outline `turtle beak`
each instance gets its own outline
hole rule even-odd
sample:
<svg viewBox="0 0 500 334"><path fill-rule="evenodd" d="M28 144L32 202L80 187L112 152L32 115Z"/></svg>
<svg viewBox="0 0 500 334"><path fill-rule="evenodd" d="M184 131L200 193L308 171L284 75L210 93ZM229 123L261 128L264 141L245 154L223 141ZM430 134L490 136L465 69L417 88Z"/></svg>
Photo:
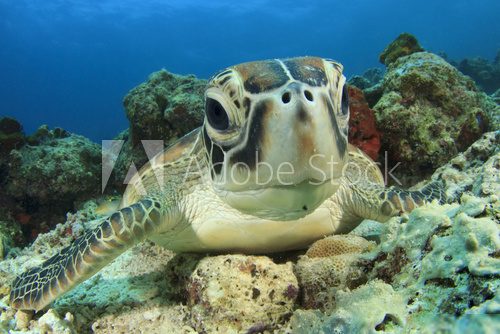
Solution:
<svg viewBox="0 0 500 334"><path fill-rule="evenodd" d="M340 177L344 161L347 143L339 128L335 114L334 104L321 87L310 87L309 85L297 82L292 82L284 88L272 103L273 117L265 117L267 138L263 150L263 159L277 168L284 163L289 163L295 167L295 175L286 176L287 181L297 184L307 179L326 180Z"/></svg>

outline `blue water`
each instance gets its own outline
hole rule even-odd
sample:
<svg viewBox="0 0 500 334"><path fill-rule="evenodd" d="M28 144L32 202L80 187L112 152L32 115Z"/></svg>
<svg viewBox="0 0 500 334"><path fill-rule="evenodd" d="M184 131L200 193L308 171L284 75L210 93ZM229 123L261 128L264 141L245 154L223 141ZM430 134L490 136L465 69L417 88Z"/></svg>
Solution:
<svg viewBox="0 0 500 334"><path fill-rule="evenodd" d="M436 52L444 51L453 59L476 56L492 59L500 47L500 1L496 0L410 0L346 0L342 1L232 0L211 1L181 0L0 0L0 115L9 115L21 120L27 133L34 131L41 123L61 127L96 140L109 139L128 126L122 105L122 98L131 88L145 80L150 73L162 68L181 74L191 73L204 78L229 65L249 60L304 55L315 55L337 59L344 64L347 75L359 74L369 67L378 66L378 56L381 50L400 33L406 31L415 34L426 49Z"/></svg>

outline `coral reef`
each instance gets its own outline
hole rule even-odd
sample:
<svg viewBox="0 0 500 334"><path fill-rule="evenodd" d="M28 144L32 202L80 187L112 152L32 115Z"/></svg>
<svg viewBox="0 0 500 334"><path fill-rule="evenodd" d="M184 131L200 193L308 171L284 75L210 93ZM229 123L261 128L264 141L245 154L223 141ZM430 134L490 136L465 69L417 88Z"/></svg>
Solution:
<svg viewBox="0 0 500 334"><path fill-rule="evenodd" d="M101 152L100 147L82 136L66 134L59 136L55 131L51 131L49 136L45 137L37 146L28 145L18 150L11 151L10 162L11 166L8 174L6 187L8 194L16 198L28 197L40 204L68 202L72 202L80 198L90 197L99 193L99 188L95 181L99 179L100 173Z"/></svg>
<svg viewBox="0 0 500 334"><path fill-rule="evenodd" d="M500 89L496 90L492 95L491 93L491 97L495 103L499 104L500 106Z"/></svg>
<svg viewBox="0 0 500 334"><path fill-rule="evenodd" d="M13 198L16 208L5 211L0 207L0 266L0 332L27 333L212 333L269 333L460 332L491 332L500 325L496 315L500 312L500 198L500 152L499 107L476 90L474 84L437 56L423 52L404 55L409 45L397 45L384 59L390 65L382 83L370 84L371 97L378 100L376 111L377 126L384 131L384 145L412 163L410 172L429 176L434 167L442 166L432 175L432 180L443 180L449 204L432 203L384 223L365 221L349 234L326 237L313 244L308 250L269 256L184 254L175 254L148 241L132 247L98 273L52 303L49 310L37 313L12 310L8 304L9 287L14 277L49 258L76 238L102 221L96 202L88 201L74 214L68 212L66 221L46 233L41 233L40 219L56 222L53 218L75 208L74 203L97 195L100 188L100 147L61 129L42 127L32 136L24 137L21 127L11 120L4 121L0 134L13 133L23 139L10 146L3 174L0 161L0 201ZM132 90L125 102L132 128L117 137L125 142L120 156L112 157L117 164L113 182L123 181L132 160L138 169L145 156L140 139L162 139L170 142L198 125L201 119L203 81L190 77L181 77L162 71L153 74L149 81ZM375 125L373 112L366 103L361 90L350 86L349 93L351 107L350 140L375 158L379 148L380 134ZM20 225L25 227L36 222L36 240L25 249L17 249ZM482 134L488 127L498 130ZM13 216L18 224L10 224Z"/></svg>
<svg viewBox="0 0 500 334"><path fill-rule="evenodd" d="M0 117L0 205L0 221L9 219L8 208L11 204L5 192L5 185L9 167L9 158L10 152L14 149L20 149L24 144L26 139L23 133L21 124L16 120L10 117Z"/></svg>
<svg viewBox="0 0 500 334"><path fill-rule="evenodd" d="M433 175L433 179L445 181L446 189L446 196L450 202L458 200L465 192L470 191L478 196L488 196L500 194L500 130L487 133L469 147L465 152L461 153L452 159L445 165L437 169Z"/></svg>
<svg viewBox="0 0 500 334"><path fill-rule="evenodd" d="M478 138L489 128L496 130L499 126L500 108L484 94L479 92L472 81L441 58L431 53L419 52L401 58L390 64L383 82L383 95L374 107L378 127L382 134L382 148L388 151L390 160L401 163L398 176L415 176L419 179L430 175L434 169L442 165L459 152L464 150Z"/></svg>
<svg viewBox="0 0 500 334"><path fill-rule="evenodd" d="M311 310L297 310L289 321L289 330L294 333L318 333L332 331L341 333L364 332L461 332L492 332L500 325L495 316L500 310L500 260L498 256L500 249L500 201L498 197L500 184L500 148L499 144L500 130L486 134L467 150L436 171L432 178L445 180L447 195L461 203L442 205L432 204L415 210L408 216L394 218L385 224L379 245L368 253L358 252L356 262L352 262L345 270L360 270L368 283L348 288L352 277L339 275L340 281L310 296L312 300L329 301L319 305L323 311ZM314 285L322 285L332 278L319 274ZM362 228L352 232L371 234L371 228ZM301 284L301 290L313 286ZM318 267L318 273L322 273L325 267ZM370 226L373 222L365 221L364 226ZM319 247L314 245L310 249Z"/></svg>
<svg viewBox="0 0 500 334"><path fill-rule="evenodd" d="M337 275L345 280L329 286L324 275L317 275L316 285L326 283L326 291L316 293L320 300L328 299L330 303L322 304L324 315L314 310L294 312L289 324L293 333L320 333L327 330L335 330L340 333L399 331L434 332L439 329L455 332L481 332L481 328L492 328L495 322L494 314L500 311L500 306L494 299L499 297L500 260L498 254L500 247L498 220L499 200L494 196L479 198L472 195L463 195L460 204L440 206L436 204L416 209L406 218L395 218L388 222L388 232L376 249L370 253L358 255L357 264L349 266L351 270L356 268L364 274L368 283L340 289L334 287L350 283L351 276ZM470 317L481 314L474 322L467 321Z"/></svg>
<svg viewBox="0 0 500 334"><path fill-rule="evenodd" d="M24 144L25 140L21 125L18 121L13 118L9 117L0 117L0 160L4 160L10 151L13 149L21 147Z"/></svg>
<svg viewBox="0 0 500 334"><path fill-rule="evenodd" d="M376 126L374 112L369 108L362 91L356 87L350 86L348 91L349 97L350 114L349 125L349 142L363 150L370 157L375 160L377 159L381 144L381 136Z"/></svg>
<svg viewBox="0 0 500 334"><path fill-rule="evenodd" d="M129 172L129 168L133 163L138 170L147 160L147 156L141 140L160 140L165 144L157 149L162 149L195 128L201 125L203 118L203 95L206 82L191 75L183 76L170 73L164 69L150 75L147 81L132 89L125 97L123 102L130 127L114 139L124 141L120 153L115 159L114 172L110 181L112 188L123 190L123 183Z"/></svg>
<svg viewBox="0 0 500 334"><path fill-rule="evenodd" d="M407 56L416 52L420 52L424 50L420 45L417 39L412 35L408 33L402 33L392 42L388 45L380 55L379 59L381 63L387 66L391 64L396 61L399 57Z"/></svg>
<svg viewBox="0 0 500 334"><path fill-rule="evenodd" d="M479 57L462 59L458 64L452 62L461 72L471 77L476 82L478 86L488 94L491 94L500 88L500 50L492 63L486 59Z"/></svg>
<svg viewBox="0 0 500 334"><path fill-rule="evenodd" d="M378 84L382 81L384 75L384 71L379 68L370 68L364 72L360 77L360 75L356 75L349 79L348 84L356 87L362 90L364 90Z"/></svg>
<svg viewBox="0 0 500 334"><path fill-rule="evenodd" d="M101 171L101 149L98 145L81 136L71 134L61 129L49 130L46 126L42 126L34 135L27 138L28 145L12 150L8 158L8 166L4 182L4 194L11 203L10 211L12 216L29 230L31 226L36 231L43 230L42 221L47 229L62 221L66 212L75 210L77 202L88 199L99 194L100 190L99 182Z"/></svg>
<svg viewBox="0 0 500 334"><path fill-rule="evenodd" d="M24 241L20 226L17 222L13 221L0 221L0 262L4 258L13 247L20 244Z"/></svg>
<svg viewBox="0 0 500 334"><path fill-rule="evenodd" d="M331 292L332 298L336 300L338 305L333 313L325 315L317 310L297 310L290 320L289 325L290 332L297 334L322 333L351 333L394 332L395 328L401 330L401 326L405 324L405 300L402 295L394 291L391 286L378 280L374 280L351 291L346 291L338 290Z"/></svg>
<svg viewBox="0 0 500 334"><path fill-rule="evenodd" d="M170 140L179 137L200 125L203 119L203 92L206 84L204 80L197 79L193 76L180 76L161 70L150 75L148 81L139 85L130 91L124 99L124 105L130 124L130 133L133 146L139 144L141 140Z"/></svg>
<svg viewBox="0 0 500 334"><path fill-rule="evenodd" d="M286 254L274 257L235 255L210 256L187 254L176 255L150 242L145 242L130 249L97 274L54 302L51 310L33 315L28 312L17 312L9 308L7 301L10 283L14 277L28 268L39 264L87 230L99 223L95 203L90 202L78 213L69 215L66 223L45 234L40 234L33 245L24 249L10 252L0 265L1 330L28 333L50 331L54 333L91 333L139 332L156 333L228 332L241 333L316 333L336 331L340 333L375 332L485 332L499 325L495 316L500 310L500 279L499 238L500 203L498 198L500 179L499 131L488 133L434 174L433 179L444 180L448 196L459 203L440 205L435 203L416 209L408 215L393 218L383 225L367 221L348 235L327 237L313 244L298 261ZM379 240L377 244L364 239Z"/></svg>

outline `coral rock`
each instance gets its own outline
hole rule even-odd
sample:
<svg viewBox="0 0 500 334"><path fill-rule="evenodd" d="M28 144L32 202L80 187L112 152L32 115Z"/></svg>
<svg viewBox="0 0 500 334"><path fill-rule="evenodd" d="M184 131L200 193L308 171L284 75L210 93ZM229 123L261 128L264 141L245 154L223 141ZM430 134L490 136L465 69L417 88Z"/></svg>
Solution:
<svg viewBox="0 0 500 334"><path fill-rule="evenodd" d="M374 247L372 243L361 237L353 235L332 235L319 240L312 244L307 251L305 255L310 258L327 257L345 254L362 253Z"/></svg>
<svg viewBox="0 0 500 334"><path fill-rule="evenodd" d="M383 69L377 68L370 68L364 72L361 76L356 75L349 79L348 84L356 87L360 89L364 90L377 84L382 81L384 73Z"/></svg>
<svg viewBox="0 0 500 334"><path fill-rule="evenodd" d="M16 313L16 328L23 330L24 330L28 329L29 325L30 322L33 316L33 312L32 311L28 311L18 310Z"/></svg>
<svg viewBox="0 0 500 334"><path fill-rule="evenodd" d="M406 301L403 295L397 292L389 285L378 280L374 280L352 291L333 291L333 297L339 302L333 313L322 314L321 312L309 310L297 310L290 320L290 331L296 334L323 333L367 333L390 332L388 333L400 332L405 323L406 314L405 307Z"/></svg>
<svg viewBox="0 0 500 334"><path fill-rule="evenodd" d="M458 201L463 194L468 191L472 192L474 195L482 197L500 194L500 130L485 134L464 152L455 157L447 164L437 169L432 178L436 180L443 180L446 186L446 196L449 201Z"/></svg>
<svg viewBox="0 0 500 334"><path fill-rule="evenodd" d="M299 281L302 291L302 298L301 303L304 308L328 308L335 302L331 297L330 291L332 288L339 289L354 288L367 282L367 277L360 263L361 258L360 255L374 248L375 244L355 235L335 235L327 237L316 242L310 247L305 256L301 257L295 267L295 272Z"/></svg>
<svg viewBox="0 0 500 334"><path fill-rule="evenodd" d="M166 141L180 137L191 130L201 125L203 118L203 91L207 82L197 79L193 76L179 76L163 70L151 74L148 81L132 89L124 99L124 104L129 121L133 146L137 145L142 140L162 140Z"/></svg>
<svg viewBox="0 0 500 334"><path fill-rule="evenodd" d="M402 33L392 42L388 45L380 55L379 59L381 63L387 66L392 63L396 61L398 58L412 54L412 53L424 51L424 50L420 45L417 39L412 35L408 33Z"/></svg>
<svg viewBox="0 0 500 334"><path fill-rule="evenodd" d="M496 61L491 62L486 59L479 57L464 59L456 66L460 71L466 75L470 76L486 93L491 94L500 88L500 50L495 60Z"/></svg>
<svg viewBox="0 0 500 334"><path fill-rule="evenodd" d="M22 132L22 127L20 123L16 120L12 118L8 117L0 117L0 160L5 159L6 155L14 148L19 148L23 145L25 140L24 136Z"/></svg>
<svg viewBox="0 0 500 334"><path fill-rule="evenodd" d="M74 319L71 313L67 313L65 317L63 318L57 314L57 312L49 308L49 311L42 316L38 321L37 326L41 332L46 332L62 334L76 334L77 332L74 328L72 323Z"/></svg>
<svg viewBox="0 0 500 334"><path fill-rule="evenodd" d="M44 212L50 216L59 214L62 219L67 211L74 210L75 202L87 199L100 193L101 159L101 150L100 146L81 136L70 134L62 130L58 131L53 130L43 137L37 139L37 146L27 145L18 150L14 150L10 153L8 173L6 177L5 193L18 203L16 215L26 222L27 215L32 215L28 223L36 223L35 214ZM50 219L51 223L56 223Z"/></svg>
<svg viewBox="0 0 500 334"><path fill-rule="evenodd" d="M349 89L349 104L350 108L349 131L349 142L358 147L374 160L377 160L378 154L381 144L381 137L380 133L376 128L374 112L369 108L367 103L364 98L363 92L358 88L351 86Z"/></svg>
<svg viewBox="0 0 500 334"><path fill-rule="evenodd" d="M11 167L9 172L7 188L10 195L20 198L27 196L41 203L46 204L62 203L98 194L100 186L95 180L100 180L100 173L101 151L98 145L81 136L73 135L65 138L51 139L38 146L27 146L11 153Z"/></svg>
<svg viewBox="0 0 500 334"><path fill-rule="evenodd" d="M259 333L265 330L272 330L285 320L292 312L298 293L298 284L293 272L291 263L281 264L275 264L269 258L262 256L227 255L223 256L209 257L202 259L190 278L189 287L189 305L191 305L191 321L198 332L221 333L238 332L249 333Z"/></svg>
<svg viewBox="0 0 500 334"><path fill-rule="evenodd" d="M419 177L426 177L438 167L442 165L459 152L465 149L477 139L489 128L497 128L500 109L485 94L479 93L473 82L440 57L430 53L420 52L400 58L389 66L383 85L384 94L374 107L378 127L382 134L382 148L388 151L390 161L402 163L398 169L404 176L413 175Z"/></svg>
<svg viewBox="0 0 500 334"><path fill-rule="evenodd" d="M494 103L500 104L500 89L496 90L491 96L491 98L496 102Z"/></svg>
<svg viewBox="0 0 500 334"><path fill-rule="evenodd" d="M141 140L154 140L161 141L159 146L155 150L159 151L202 124L204 112L204 89L207 81L191 76L181 76L170 73L165 70L161 70L150 75L147 81L132 89L124 99L124 105L130 128L119 135L116 140L124 141L114 166L114 173L109 184L120 191L124 190L123 184L127 177L132 164L138 169L148 161L147 155Z"/></svg>

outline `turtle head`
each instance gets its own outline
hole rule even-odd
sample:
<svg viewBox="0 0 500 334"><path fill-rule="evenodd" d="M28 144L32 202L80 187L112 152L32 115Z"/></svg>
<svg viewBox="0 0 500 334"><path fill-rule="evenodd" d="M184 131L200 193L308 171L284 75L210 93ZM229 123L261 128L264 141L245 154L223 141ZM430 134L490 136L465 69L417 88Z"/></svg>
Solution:
<svg viewBox="0 0 500 334"><path fill-rule="evenodd" d="M231 67L214 76L210 81L205 94L205 119L202 131L205 145L209 159L214 188L221 198L238 210L264 218L284 220L300 218L310 213L337 190L347 156L347 137L349 113L345 78L342 74L342 64L320 58L304 57L279 60L268 60L245 63Z"/></svg>

